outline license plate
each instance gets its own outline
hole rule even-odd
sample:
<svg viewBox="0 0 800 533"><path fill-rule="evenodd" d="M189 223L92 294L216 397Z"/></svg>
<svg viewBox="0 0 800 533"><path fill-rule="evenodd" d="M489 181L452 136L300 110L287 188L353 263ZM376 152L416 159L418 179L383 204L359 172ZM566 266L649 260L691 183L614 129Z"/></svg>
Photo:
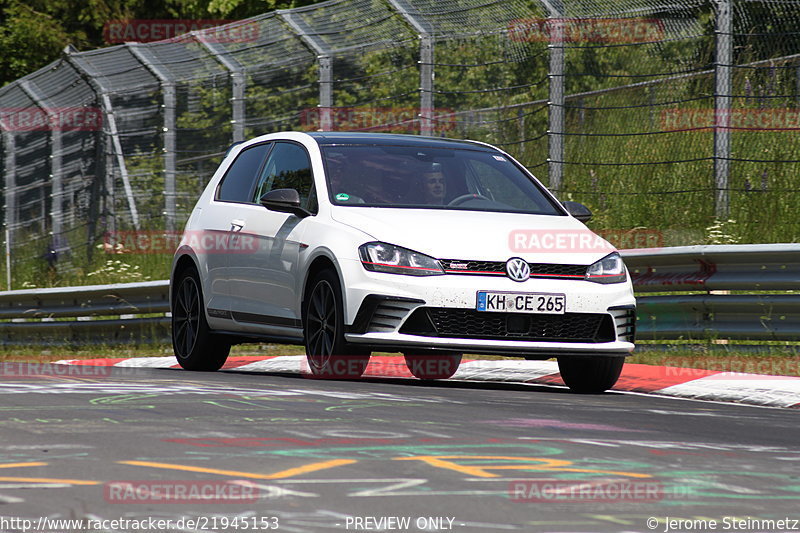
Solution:
<svg viewBox="0 0 800 533"><path fill-rule="evenodd" d="M548 293L526 293L510 292L478 291L476 310L490 312L511 312L553 314L565 314L566 299L564 294Z"/></svg>

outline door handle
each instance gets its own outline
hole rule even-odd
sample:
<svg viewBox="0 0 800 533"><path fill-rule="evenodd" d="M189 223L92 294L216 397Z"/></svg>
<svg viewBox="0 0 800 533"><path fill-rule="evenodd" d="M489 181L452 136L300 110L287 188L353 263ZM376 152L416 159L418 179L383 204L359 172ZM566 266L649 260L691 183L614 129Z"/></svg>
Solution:
<svg viewBox="0 0 800 533"><path fill-rule="evenodd" d="M236 219L231 221L231 231L241 231L244 227L245 225L245 221L240 219Z"/></svg>

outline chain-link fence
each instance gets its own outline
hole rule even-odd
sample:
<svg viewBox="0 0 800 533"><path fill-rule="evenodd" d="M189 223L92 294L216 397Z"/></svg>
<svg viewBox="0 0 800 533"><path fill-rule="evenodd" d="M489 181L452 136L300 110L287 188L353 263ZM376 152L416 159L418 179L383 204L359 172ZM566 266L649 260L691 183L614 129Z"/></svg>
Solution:
<svg viewBox="0 0 800 533"><path fill-rule="evenodd" d="M188 33L166 41L124 44L82 53L68 47L59 61L0 89L5 242L4 278L10 287L167 277L168 254L108 255L125 247L104 238L108 233L132 230L169 233L181 228L193 204L231 142L281 130L337 130L388 131L476 139L496 144L516 157L563 198L584 202L596 213L592 225L626 246L794 240L800 233L794 206L799 199L800 143L795 142L800 118L800 5L794 0L333 0L309 7L274 12L211 30Z"/></svg>

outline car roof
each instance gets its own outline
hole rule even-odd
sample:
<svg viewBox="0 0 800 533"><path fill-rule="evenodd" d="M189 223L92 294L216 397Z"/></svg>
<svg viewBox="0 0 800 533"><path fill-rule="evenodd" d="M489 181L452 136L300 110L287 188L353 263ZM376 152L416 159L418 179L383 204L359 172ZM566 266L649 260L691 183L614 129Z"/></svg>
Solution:
<svg viewBox="0 0 800 533"><path fill-rule="evenodd" d="M489 146L472 141L403 134L368 133L364 132L307 132L322 146L329 145L395 145L437 148L465 149L495 152L496 150Z"/></svg>

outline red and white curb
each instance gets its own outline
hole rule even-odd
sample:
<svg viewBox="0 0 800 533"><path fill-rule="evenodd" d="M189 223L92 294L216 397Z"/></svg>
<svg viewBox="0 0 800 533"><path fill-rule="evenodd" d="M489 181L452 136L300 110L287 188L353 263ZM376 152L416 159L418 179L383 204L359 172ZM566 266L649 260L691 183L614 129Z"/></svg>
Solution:
<svg viewBox="0 0 800 533"><path fill-rule="evenodd" d="M800 377L793 377L716 371L689 368L635 364L626 364L620 377L613 390L644 393L701 400L732 402L771 407L800 408ZM501 360L463 360L452 380L538 384L563 386L556 361ZM228 359L223 369L241 372L258 372L300 374L308 374L305 356L235 356ZM118 367L129 368L180 368L174 357L143 357L120 359L78 359L57 361L56 364ZM402 357L373 356L363 377L371 378L414 378L408 370Z"/></svg>

